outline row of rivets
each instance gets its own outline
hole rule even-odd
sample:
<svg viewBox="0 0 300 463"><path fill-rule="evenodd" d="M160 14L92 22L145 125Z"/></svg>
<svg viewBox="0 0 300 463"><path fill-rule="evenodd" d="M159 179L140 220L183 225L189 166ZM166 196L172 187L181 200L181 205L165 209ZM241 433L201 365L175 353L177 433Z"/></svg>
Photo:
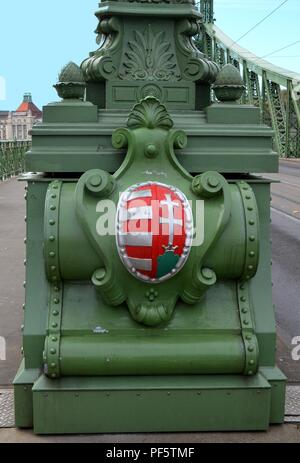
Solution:
<svg viewBox="0 0 300 463"><path fill-rule="evenodd" d="M49 185L47 193L45 211L45 228L46 232L45 241L45 256L47 275L50 285L50 292L48 324L48 335L46 339L44 358L45 362L45 372L49 377L54 379L60 377L60 364L59 360L60 346L60 338L62 314L62 289L59 265L58 245L59 243L58 229L59 221L59 205L62 182L56 180Z"/></svg>
<svg viewBox="0 0 300 463"><path fill-rule="evenodd" d="M51 284L50 295L49 307L48 330L48 336L46 340L45 353L44 359L45 361L45 372L49 377L54 379L60 377L60 365L59 361L60 345L61 328L62 314L62 289L59 288L59 286Z"/></svg>
<svg viewBox="0 0 300 463"><path fill-rule="evenodd" d="M58 235L59 215L59 207L60 195L62 184L61 182L56 180L50 184L47 193L45 211L45 228L46 232L45 241L45 257L47 274L48 278L52 283L57 283L60 279L58 252L58 247L59 239Z"/></svg>
<svg viewBox="0 0 300 463"><path fill-rule="evenodd" d="M236 182L240 192L243 203L245 214L246 239L245 250L246 250L244 267L242 276L242 280L249 280L255 276L257 270L259 257L259 246L258 223L258 219L257 208L254 194L252 189L248 183L244 182Z"/></svg>
<svg viewBox="0 0 300 463"><path fill-rule="evenodd" d="M255 374L258 368L258 346L256 336L254 330L254 324L252 318L252 312L250 304L249 291L248 283L245 282L237 284L237 291L238 305L240 317L241 325L241 331L245 349L245 364L244 375L251 375Z"/></svg>
<svg viewBox="0 0 300 463"><path fill-rule="evenodd" d="M24 196L24 200L27 201L28 197L28 188L27 184L24 188L25 192ZM24 355L24 347L21 347L21 353L23 357ZM24 333L24 324L22 324L21 327L21 332ZM25 236L24 241L24 242L25 247L27 243L27 239ZM28 265L27 264L27 260L25 258L24 262L24 266ZM26 288L26 281L23 282L23 287ZM25 303L23 303L22 308L24 311L25 309ZM25 223L27 222L27 214L24 219ZM26 257L27 255L27 249L26 251ZM26 204L26 208L27 210L27 206Z"/></svg>

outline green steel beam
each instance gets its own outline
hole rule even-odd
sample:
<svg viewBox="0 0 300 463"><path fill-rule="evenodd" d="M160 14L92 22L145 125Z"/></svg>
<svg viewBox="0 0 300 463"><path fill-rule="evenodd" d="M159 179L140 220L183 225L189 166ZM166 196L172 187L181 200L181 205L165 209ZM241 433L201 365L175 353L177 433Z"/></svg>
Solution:
<svg viewBox="0 0 300 463"><path fill-rule="evenodd" d="M202 51L221 66L228 63L234 64L240 71L245 81L246 91L241 103L248 103L260 107L262 121L273 126L275 135L274 139L277 149L282 157L300 157L300 74L276 66L252 53L235 42L214 24L213 0L201 0L200 9L203 16L202 37Z"/></svg>

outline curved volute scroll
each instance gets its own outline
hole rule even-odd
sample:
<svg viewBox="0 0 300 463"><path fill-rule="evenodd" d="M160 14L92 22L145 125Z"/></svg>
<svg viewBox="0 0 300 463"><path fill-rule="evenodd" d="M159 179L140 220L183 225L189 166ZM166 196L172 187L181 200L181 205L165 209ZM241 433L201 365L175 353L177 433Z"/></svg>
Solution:
<svg viewBox="0 0 300 463"><path fill-rule="evenodd" d="M99 17L99 24L96 30L97 36L97 42L100 46L97 51L90 53L90 57L83 61L81 67L86 80L87 81L97 81L108 80L116 77L117 71L118 70L117 63L120 53L122 43L121 28L121 24L117 17Z"/></svg>
<svg viewBox="0 0 300 463"><path fill-rule="evenodd" d="M176 45L180 58L182 74L183 79L186 79L195 82L207 83L209 84L214 82L219 72L219 66L214 62L205 57L206 56L197 49L192 38L199 34L200 28L199 20L194 18L186 18L176 23L175 35L176 39Z"/></svg>

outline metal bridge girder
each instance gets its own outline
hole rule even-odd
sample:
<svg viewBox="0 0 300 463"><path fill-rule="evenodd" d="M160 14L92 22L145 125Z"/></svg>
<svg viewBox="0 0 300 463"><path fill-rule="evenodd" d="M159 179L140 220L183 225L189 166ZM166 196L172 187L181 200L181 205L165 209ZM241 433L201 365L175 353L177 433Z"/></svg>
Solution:
<svg viewBox="0 0 300 463"><path fill-rule="evenodd" d="M200 0L200 9L203 15L202 32L202 51L211 59L215 61L221 66L230 63L239 69L243 77L246 88L245 94L241 102L254 105L260 108L263 122L272 126L274 133L274 139L277 149L281 156L288 157L300 157L300 75L293 72L273 65L241 47L214 25L214 9L213 0Z"/></svg>

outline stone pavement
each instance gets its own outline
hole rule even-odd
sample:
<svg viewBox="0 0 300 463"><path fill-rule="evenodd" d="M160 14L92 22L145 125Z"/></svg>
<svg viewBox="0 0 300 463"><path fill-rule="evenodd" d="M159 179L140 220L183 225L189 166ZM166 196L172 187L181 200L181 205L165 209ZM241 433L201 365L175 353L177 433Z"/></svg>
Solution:
<svg viewBox="0 0 300 463"><path fill-rule="evenodd" d="M185 444L208 443L300 443L300 424L286 424L281 426L272 426L268 432L259 432L245 433L247 432L234 433L230 432L226 433L191 433L161 434L142 434L102 435L68 436L37 436L33 435L32 431L22 431L14 429L0 429L0 443L94 443L117 444L139 443L166 444L171 443L176 445Z"/></svg>

